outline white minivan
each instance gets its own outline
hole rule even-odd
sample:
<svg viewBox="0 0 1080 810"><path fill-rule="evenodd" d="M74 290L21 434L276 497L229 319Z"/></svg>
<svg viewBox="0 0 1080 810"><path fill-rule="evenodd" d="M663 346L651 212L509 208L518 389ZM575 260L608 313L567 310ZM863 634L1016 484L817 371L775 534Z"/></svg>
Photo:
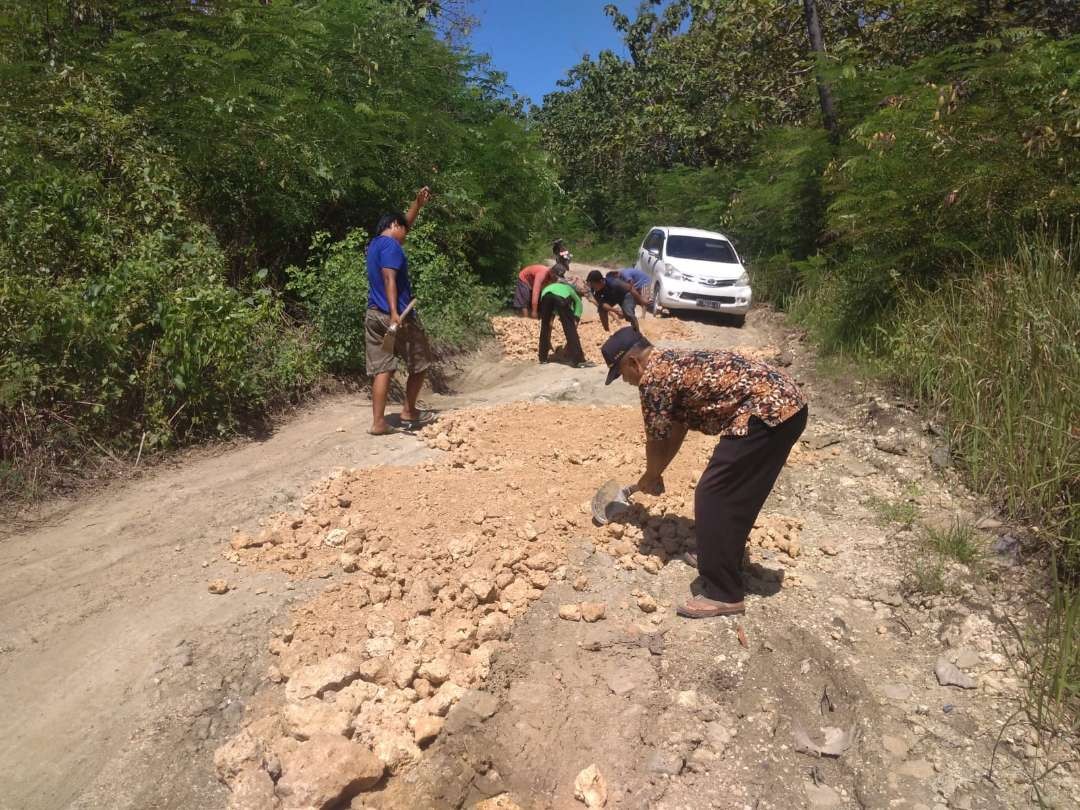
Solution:
<svg viewBox="0 0 1080 810"><path fill-rule="evenodd" d="M651 278L652 308L711 310L730 315L741 325L753 302L749 276L730 241L721 233L681 227L653 227L641 243L636 267Z"/></svg>

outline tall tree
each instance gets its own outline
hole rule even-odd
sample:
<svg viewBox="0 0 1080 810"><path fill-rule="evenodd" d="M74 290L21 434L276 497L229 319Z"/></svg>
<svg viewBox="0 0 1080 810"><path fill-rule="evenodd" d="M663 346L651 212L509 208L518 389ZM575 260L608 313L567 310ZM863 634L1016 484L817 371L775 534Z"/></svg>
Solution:
<svg viewBox="0 0 1080 810"><path fill-rule="evenodd" d="M803 0L804 13L811 49L816 58L815 76L823 122L831 141L835 144L839 139L839 135L833 95L827 80L823 74L823 61L825 57L825 48L817 6L816 0Z"/></svg>

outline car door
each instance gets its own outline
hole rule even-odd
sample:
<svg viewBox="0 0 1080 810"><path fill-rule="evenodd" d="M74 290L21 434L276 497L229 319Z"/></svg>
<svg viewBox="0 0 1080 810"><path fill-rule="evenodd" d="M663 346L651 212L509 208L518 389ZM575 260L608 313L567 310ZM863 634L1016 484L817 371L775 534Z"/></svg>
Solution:
<svg viewBox="0 0 1080 810"><path fill-rule="evenodd" d="M640 251L639 268L649 275L654 282L659 274L662 249L663 251L664 236L663 231L653 230L646 238Z"/></svg>

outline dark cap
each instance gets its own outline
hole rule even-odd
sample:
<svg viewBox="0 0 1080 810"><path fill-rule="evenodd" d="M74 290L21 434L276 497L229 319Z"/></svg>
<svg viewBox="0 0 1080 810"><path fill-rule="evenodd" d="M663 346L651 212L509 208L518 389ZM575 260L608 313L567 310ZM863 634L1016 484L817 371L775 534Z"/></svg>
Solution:
<svg viewBox="0 0 1080 810"><path fill-rule="evenodd" d="M565 266L559 263L557 263L550 268L550 272L554 275L559 278L565 277L567 270Z"/></svg>
<svg viewBox="0 0 1080 810"><path fill-rule="evenodd" d="M629 351L638 346L646 347L651 345L647 338L628 325L618 330L603 344L601 351L604 359L609 368L606 384L610 384L621 375L620 362Z"/></svg>

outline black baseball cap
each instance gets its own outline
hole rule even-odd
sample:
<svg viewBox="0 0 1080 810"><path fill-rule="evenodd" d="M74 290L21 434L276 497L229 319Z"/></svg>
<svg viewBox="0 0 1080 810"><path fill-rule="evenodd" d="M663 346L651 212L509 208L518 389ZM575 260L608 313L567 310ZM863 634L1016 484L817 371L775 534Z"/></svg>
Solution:
<svg viewBox="0 0 1080 810"><path fill-rule="evenodd" d="M609 370L605 384L612 384L621 374L620 365L621 361L628 351L638 346L652 346L647 338L628 325L616 331L603 345L601 351Z"/></svg>

